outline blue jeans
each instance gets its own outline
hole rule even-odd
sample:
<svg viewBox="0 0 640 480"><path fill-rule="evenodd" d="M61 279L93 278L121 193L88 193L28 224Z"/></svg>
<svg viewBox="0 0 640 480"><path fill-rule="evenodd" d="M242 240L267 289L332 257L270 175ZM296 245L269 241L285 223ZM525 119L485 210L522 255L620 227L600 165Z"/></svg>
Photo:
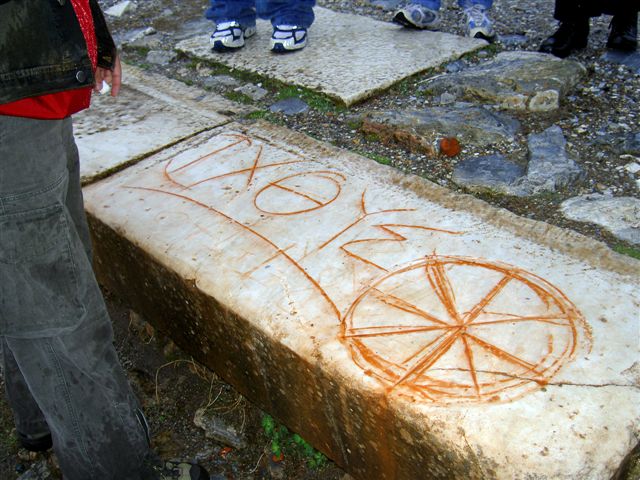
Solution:
<svg viewBox="0 0 640 480"><path fill-rule="evenodd" d="M493 0L458 0L458 3L461 8L465 8L477 4L481 5L487 9L492 8ZM439 10L441 6L441 0L411 0L410 3L419 4L433 10Z"/></svg>
<svg viewBox="0 0 640 480"><path fill-rule="evenodd" d="M232 21L237 21L244 27L256 26L256 15L260 18L270 20L273 25L293 25L306 28L310 27L314 20L313 8L316 0L210 0L210 8L205 12L205 17L217 23Z"/></svg>
<svg viewBox="0 0 640 480"><path fill-rule="evenodd" d="M92 271L90 242L80 187L78 153L73 137L71 120L36 120L0 115L0 346L7 397L13 412L17 430L27 437L35 438L50 434L65 480L137 480L149 478L145 465L150 454L144 419L118 360L113 344L112 328L101 293Z"/></svg>

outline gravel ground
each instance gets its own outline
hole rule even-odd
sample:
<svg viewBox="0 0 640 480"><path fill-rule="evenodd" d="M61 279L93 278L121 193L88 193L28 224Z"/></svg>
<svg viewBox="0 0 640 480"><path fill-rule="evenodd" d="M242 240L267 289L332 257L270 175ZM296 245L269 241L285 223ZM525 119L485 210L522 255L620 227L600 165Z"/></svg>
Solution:
<svg viewBox="0 0 640 480"><path fill-rule="evenodd" d="M310 466L309 457L299 449L288 449L282 462L274 462L270 452L271 442L262 425L264 414L209 371L194 364L165 339L112 298L107 297L116 330L117 345L125 368L148 413L154 432L154 445L162 455L197 458L210 469L214 479L250 479L275 478L336 480L350 477L330 462L318 469ZM526 198L518 198L500 195L476 195L497 206L506 208L520 215L572 229L617 248L630 246L616 239L598 226L570 221L561 215L557 206L565 199L582 193L609 192L617 196L640 196L636 178L623 168L629 161L616 150L619 138L627 133L640 131L640 76L628 68L602 60L610 17L593 19L589 47L574 57L588 68L588 76L558 111L551 114L517 115L523 126L516 149L526 149L526 134L538 132L554 124L561 126L567 138L569 151L586 171L585 181L569 190ZM278 99L278 91L271 89L263 99L253 102L266 119L339 146L391 164L401 170L419 175L455 190L464 191L451 182L451 174L457 159L430 158L395 147L386 146L358 131L355 119L367 110L430 106L433 100L420 94L417 86L433 71L408 80L377 97L347 110L322 103L309 103L312 107L307 113L290 116L268 113L268 107ZM149 27L155 30L153 49L170 52L188 25L211 28L201 20L206 4L190 0L139 0L136 9L110 21L114 34L121 39ZM553 0L496 0L491 16L502 39L484 53L467 58L468 63L480 62L502 50L536 50L541 41L554 31ZM233 96L233 87L207 87L207 81L215 67L195 63L189 58L179 57L165 66L147 62L148 48L124 47L122 54L124 60L203 88L212 88L227 96ZM49 458L51 479L61 478L50 457L30 456L17 448L10 413L3 398L0 402L0 479L13 479L43 459ZM192 424L195 410L210 403L209 409L226 423L241 431L247 442L247 448L228 450L222 443L206 439L202 431ZM321 0L317 4L334 10L370 16L388 22L393 14L363 1ZM442 31L463 34L462 12L452 0L445 0ZM460 156L506 152L510 145L497 145L490 152L467 148ZM104 8L115 4L117 0L103 0ZM311 41L320 42L311 29Z"/></svg>

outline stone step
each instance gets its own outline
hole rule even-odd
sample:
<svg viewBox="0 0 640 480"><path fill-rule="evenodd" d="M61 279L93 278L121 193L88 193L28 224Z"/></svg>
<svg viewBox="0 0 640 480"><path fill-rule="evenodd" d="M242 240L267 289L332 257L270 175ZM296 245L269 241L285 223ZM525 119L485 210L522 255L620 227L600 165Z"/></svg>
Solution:
<svg viewBox="0 0 640 480"><path fill-rule="evenodd" d="M81 174L83 182L87 183L110 172L193 135L231 121L229 115L249 112L252 108L234 103L223 97L123 63L123 85L119 97L93 95L91 108L74 115L74 132L81 159Z"/></svg>
<svg viewBox="0 0 640 480"><path fill-rule="evenodd" d="M410 76L441 65L487 45L485 41L457 36L441 32L410 30L391 23L378 21L368 17L335 12L318 6L314 11L317 18L309 31L309 42L303 51L284 55L273 54L269 50L269 40L273 29L268 21L258 21L256 35L250 38L242 49L234 52L213 52L209 43L210 32L179 42L176 49L188 55L201 59L223 64L231 68L251 72L292 85L300 86L326 94L348 106L370 97L400 81Z"/></svg>
<svg viewBox="0 0 640 480"><path fill-rule="evenodd" d="M100 281L174 339L183 348L359 479L609 479L640 436L640 394L638 261L615 254L602 245L571 232L524 219L476 200L280 127L260 122L250 125L230 123L182 141L114 175L85 187L85 201L95 239L96 267Z"/></svg>

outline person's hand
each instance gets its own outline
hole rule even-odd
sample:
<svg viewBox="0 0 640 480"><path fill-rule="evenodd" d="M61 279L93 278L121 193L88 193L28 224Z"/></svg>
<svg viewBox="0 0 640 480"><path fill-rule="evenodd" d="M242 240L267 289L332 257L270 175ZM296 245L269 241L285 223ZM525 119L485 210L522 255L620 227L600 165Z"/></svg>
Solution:
<svg viewBox="0 0 640 480"><path fill-rule="evenodd" d="M94 91L98 92L102 89L103 81L110 85L111 89L110 95L115 98L118 95L121 85L122 74L119 56L116 55L114 63L113 70L100 67L97 68L95 74L95 80Z"/></svg>

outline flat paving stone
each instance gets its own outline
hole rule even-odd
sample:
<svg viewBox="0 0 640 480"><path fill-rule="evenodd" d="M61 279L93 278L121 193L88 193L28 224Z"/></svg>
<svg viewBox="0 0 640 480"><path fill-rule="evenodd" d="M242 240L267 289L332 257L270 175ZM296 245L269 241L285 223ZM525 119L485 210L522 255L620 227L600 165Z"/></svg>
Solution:
<svg viewBox="0 0 640 480"><path fill-rule="evenodd" d="M252 72L290 84L301 86L326 94L340 101L348 106L371 96L412 75L458 58L464 54L486 46L486 42L445 33L410 30L391 23L381 22L367 17L334 12L317 6L315 10L316 19L309 31L309 42L303 51L284 55L270 52L269 44L272 28L269 22L258 20L256 36L250 38L242 49L232 52L212 52L209 42L210 31L179 43L175 48L189 55L202 59L218 62L232 68Z"/></svg>
<svg viewBox="0 0 640 480"><path fill-rule="evenodd" d="M200 361L210 366L240 391L360 479L416 480L420 478L511 479L609 479L640 437L640 369L638 341L640 295L637 286L640 264L578 234L523 218L283 128L261 122L251 125L229 124L184 141L84 189L86 205L95 239L96 267L100 280Z"/></svg>
<svg viewBox="0 0 640 480"><path fill-rule="evenodd" d="M81 157L81 174L84 183L120 167L198 133L229 122L229 115L250 111L250 107L241 106L218 95L188 86L180 82L142 71L126 64L123 68L123 86L119 96L115 98L108 95L93 95L91 108L74 116L74 132Z"/></svg>
<svg viewBox="0 0 640 480"><path fill-rule="evenodd" d="M561 205L562 213L568 218L578 221L595 223L605 228L617 238L640 246L640 199L632 197L615 197L598 194L589 194L567 199Z"/></svg>

